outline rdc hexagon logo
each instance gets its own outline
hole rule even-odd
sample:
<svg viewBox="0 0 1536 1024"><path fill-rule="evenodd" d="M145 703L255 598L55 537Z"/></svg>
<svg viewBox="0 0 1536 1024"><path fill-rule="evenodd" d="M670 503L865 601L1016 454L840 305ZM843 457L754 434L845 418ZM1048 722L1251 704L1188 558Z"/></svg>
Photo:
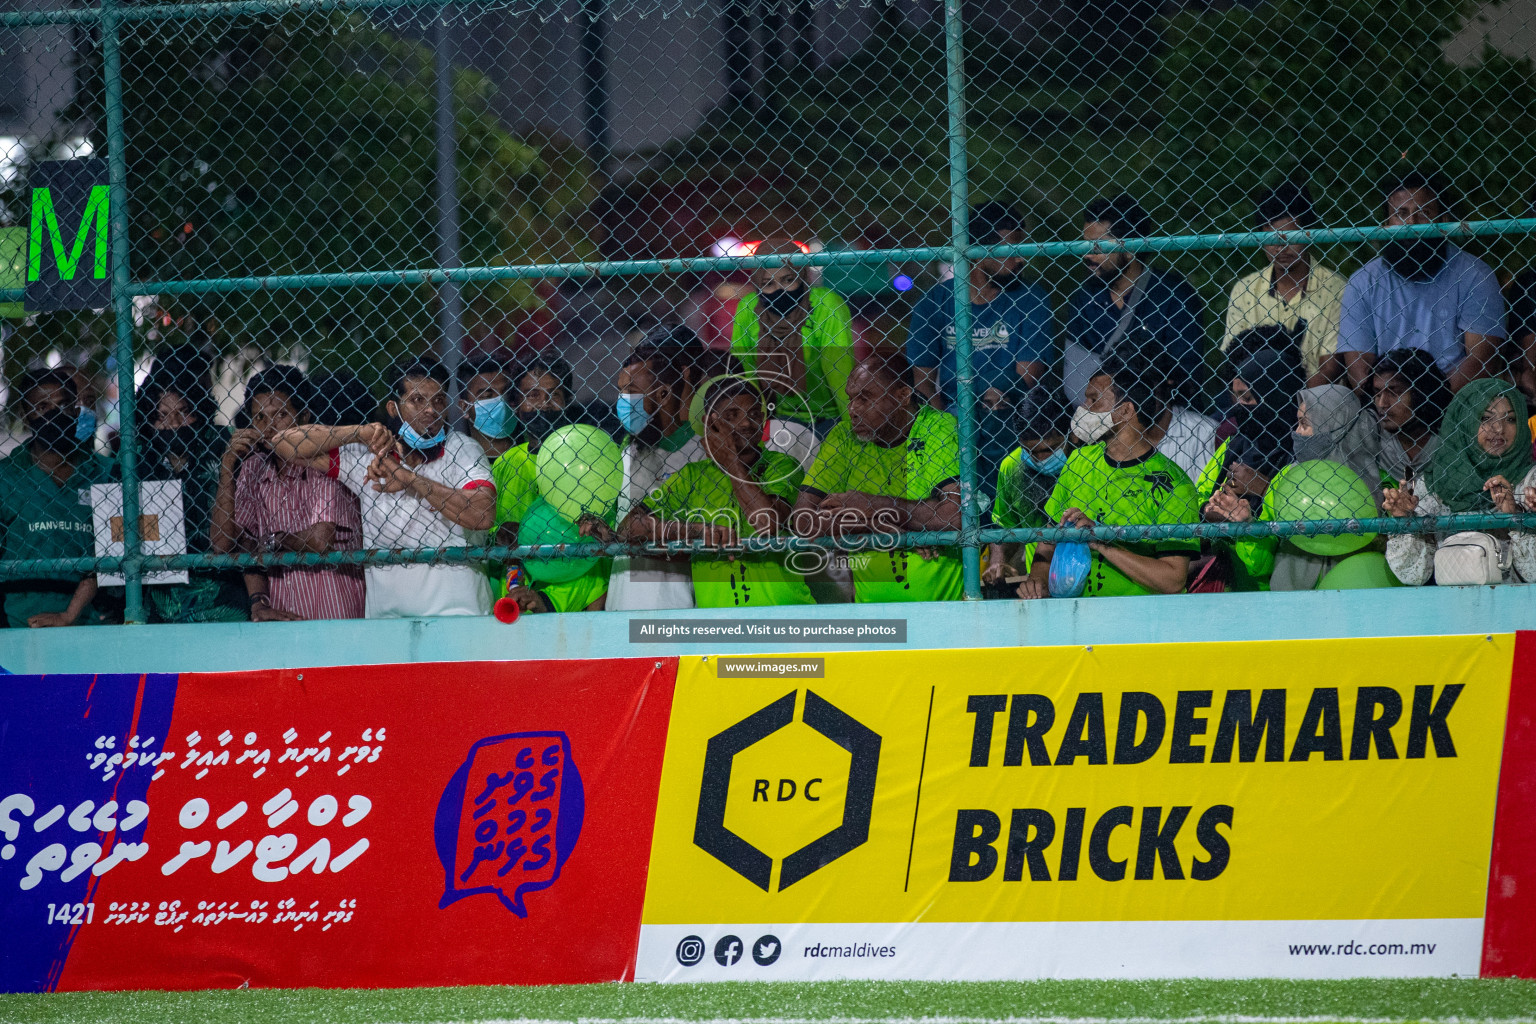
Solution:
<svg viewBox="0 0 1536 1024"><path fill-rule="evenodd" d="M793 777L795 769L803 766L800 757L781 758L781 771L773 772L758 766L748 779L737 758L769 738L787 736L781 732L794 724L798 692L794 690L712 737L707 746L693 843L766 892L771 891L776 859L727 824L741 820L741 805L786 806L819 833L780 860L777 891L783 890L868 841L882 740L876 733L812 691L806 689L800 723L841 750L832 751L847 758L845 787L829 771L814 777ZM834 824L825 821L825 814L841 792L842 817ZM733 772L741 777L736 780L737 808L732 817Z"/></svg>

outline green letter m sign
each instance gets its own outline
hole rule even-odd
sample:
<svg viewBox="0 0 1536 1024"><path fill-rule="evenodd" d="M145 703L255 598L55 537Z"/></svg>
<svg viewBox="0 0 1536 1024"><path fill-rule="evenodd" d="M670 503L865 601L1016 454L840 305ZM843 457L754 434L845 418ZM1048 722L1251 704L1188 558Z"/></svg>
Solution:
<svg viewBox="0 0 1536 1024"><path fill-rule="evenodd" d="M32 204L28 244L25 304L27 311L105 308L111 302L111 281L109 255L109 190L104 159L39 162L32 176ZM88 249L92 257L88 267L81 267Z"/></svg>
<svg viewBox="0 0 1536 1024"><path fill-rule="evenodd" d="M64 281L73 281L87 240L93 230L95 235L93 277L99 279L107 278L108 232L108 186L98 185L90 188L86 209L71 250L67 255L50 187L34 188L29 246L28 281L39 281L42 269L42 242L45 235L52 239L52 254L59 278Z"/></svg>

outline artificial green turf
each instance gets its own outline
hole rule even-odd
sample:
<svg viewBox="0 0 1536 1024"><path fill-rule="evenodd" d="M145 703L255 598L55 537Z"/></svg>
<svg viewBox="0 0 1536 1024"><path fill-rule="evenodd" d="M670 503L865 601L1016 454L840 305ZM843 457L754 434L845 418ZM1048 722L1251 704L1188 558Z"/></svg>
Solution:
<svg viewBox="0 0 1536 1024"><path fill-rule="evenodd" d="M1322 981L1055 981L1020 983L933 983L865 982L491 987L373 990L260 990L22 995L0 996L0 1021L12 1023L121 1024L371 1024L375 1022L460 1022L516 1018L561 1019L633 1017L706 1018L735 1017L1001 1017L1024 1016L1175 1018L1218 1015L1339 1019L1484 1021L1515 1018L1536 1019L1536 982L1520 980L1435 979Z"/></svg>

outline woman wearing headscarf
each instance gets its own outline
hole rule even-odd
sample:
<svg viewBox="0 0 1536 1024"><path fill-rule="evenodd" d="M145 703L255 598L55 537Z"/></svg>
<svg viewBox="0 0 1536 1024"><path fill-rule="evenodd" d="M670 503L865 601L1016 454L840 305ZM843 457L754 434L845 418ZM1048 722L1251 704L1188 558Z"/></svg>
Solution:
<svg viewBox="0 0 1536 1024"><path fill-rule="evenodd" d="M1264 349L1252 354L1237 366L1232 383L1230 420L1236 429L1220 446L1197 480L1197 493L1205 505L1220 491L1235 497L1253 499L1248 503L1255 509L1271 478L1291 460L1291 436L1296 398L1304 382L1302 368L1294 353L1275 349ZM1217 513L1206 518L1224 522L1230 517Z"/></svg>
<svg viewBox="0 0 1536 1024"><path fill-rule="evenodd" d="M1516 386L1504 380L1485 378L1469 382L1450 402L1441 425L1440 442L1423 475L1385 492L1386 513L1398 517L1528 511L1536 511L1536 472L1531 453L1532 438L1526 400ZM1387 547L1388 566L1402 583L1416 586L1428 583L1435 574L1436 552L1448 537L1442 532L1434 534L1401 534L1390 537ZM1486 535L1494 544L1503 582L1536 582L1536 534L1520 530L1499 531Z"/></svg>
<svg viewBox="0 0 1536 1024"><path fill-rule="evenodd" d="M1263 347L1247 356L1238 366L1232 382L1232 411L1230 417L1236 428L1233 434L1222 443L1196 483L1204 520L1212 522L1247 522L1259 513L1262 500L1272 478L1291 460L1291 434L1296 397L1304 382L1303 370L1294 351ZM1278 540L1260 537L1216 542L1216 555L1228 560L1234 590L1268 590Z"/></svg>
<svg viewBox="0 0 1536 1024"><path fill-rule="evenodd" d="M1379 503L1382 495L1379 459L1380 443L1375 418L1363 405L1353 390L1347 386L1332 384L1303 389L1298 395L1297 424L1292 440L1293 460L1298 463L1322 459L1339 463L1352 469L1365 483Z"/></svg>
<svg viewBox="0 0 1536 1024"><path fill-rule="evenodd" d="M191 554L210 551L212 513L218 489L222 457L229 440L229 432L214 421L218 409L211 392L211 361L197 346L189 344L175 347L159 355L134 401L147 422L140 436L138 476L144 481L180 481L187 548ZM241 622L249 619L249 601L240 571L191 570L187 584L146 587L145 601L151 622Z"/></svg>
<svg viewBox="0 0 1536 1024"><path fill-rule="evenodd" d="M1381 494L1380 472L1377 461L1378 443L1376 422L1350 388L1338 384L1304 389L1297 394L1296 425L1289 439L1293 463L1328 461L1347 467L1364 483L1378 506ZM1238 560L1262 590L1267 576L1267 589L1284 591L1312 589L1341 559L1317 554L1290 541L1262 538L1242 543ZM1246 500L1218 502L1219 494L1211 500L1227 514L1229 521L1246 521L1254 517L1251 506Z"/></svg>

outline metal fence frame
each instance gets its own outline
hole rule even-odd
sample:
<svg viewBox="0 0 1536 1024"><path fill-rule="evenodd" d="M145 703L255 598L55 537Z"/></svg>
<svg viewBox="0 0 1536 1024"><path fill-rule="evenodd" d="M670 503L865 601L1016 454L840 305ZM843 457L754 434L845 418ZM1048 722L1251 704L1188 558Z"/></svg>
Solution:
<svg viewBox="0 0 1536 1024"><path fill-rule="evenodd" d="M142 294L194 294L435 284L451 302L463 284L502 280L611 277L791 266L815 267L911 261L949 261L957 281L968 280L971 262L986 257L1066 257L1113 251L1152 252L1255 248L1272 244L1382 241L1390 238L1495 236L1536 232L1536 217L1383 228L1364 226L1293 232L1243 232L1151 237L1112 243L1070 241L972 246L969 225L967 105L964 66L965 42L961 0L945 0L944 13L951 222L949 245L840 251L788 256L712 257L470 267L457 267L457 220L452 181L440 180L438 202L453 236L438 238L439 268L142 282L130 281L127 170L119 31L123 23L333 11L426 10L470 6L469 0L263 0L123 6L116 0L100 0L97 7L0 12L0 26L99 25L104 78L112 264L112 310L121 417L118 459L124 486L123 557L0 561L0 572L52 571L121 573L125 579L125 623L145 622L142 587L145 573L164 570L338 564L460 563L484 559L589 557L639 550L702 550L701 542L673 542L661 545L596 544L342 552L145 556L140 535L134 367L133 298ZM868 541L905 546L954 546L961 549L966 600L981 600L980 545L1000 542L1117 541L1169 538L1231 538L1372 532L1387 534L1536 527L1536 514L1495 514L1293 522L1208 523L1134 527L982 529L977 497L976 439L969 297L965 288L955 288L957 414L961 449L961 530L877 537ZM837 541L777 537L744 539L742 551L778 551L839 546ZM439 177L453 174L451 90L438 88L438 132L447 126L448 159L439 159ZM22 300L21 290L0 290L0 302Z"/></svg>

